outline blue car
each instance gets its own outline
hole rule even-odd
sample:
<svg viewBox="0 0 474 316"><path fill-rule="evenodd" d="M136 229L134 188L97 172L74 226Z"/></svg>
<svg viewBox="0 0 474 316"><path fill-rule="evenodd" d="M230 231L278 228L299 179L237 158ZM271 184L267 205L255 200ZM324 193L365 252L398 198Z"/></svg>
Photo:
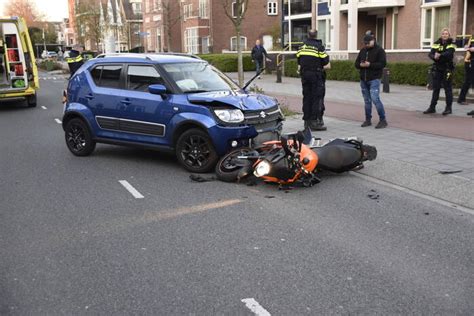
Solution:
<svg viewBox="0 0 474 316"><path fill-rule="evenodd" d="M70 79L65 97L65 109L62 123L68 148L75 156L86 156L91 154L98 143L146 147L175 153L178 160L190 172L206 172L212 169L220 157L234 148L259 143L276 138L281 131L283 115L276 99L265 95L249 93L238 86L230 79L207 62L193 56L173 54L118 54L109 56L102 55L85 63Z"/></svg>

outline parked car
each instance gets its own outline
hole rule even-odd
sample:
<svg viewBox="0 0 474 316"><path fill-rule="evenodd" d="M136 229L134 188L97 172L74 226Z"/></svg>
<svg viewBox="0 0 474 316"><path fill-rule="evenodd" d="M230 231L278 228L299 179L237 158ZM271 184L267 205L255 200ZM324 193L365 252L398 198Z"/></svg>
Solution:
<svg viewBox="0 0 474 316"><path fill-rule="evenodd" d="M236 147L248 146L250 142L259 143L276 138L281 131L283 116L276 98L258 94L252 94L239 88L233 81L207 62L195 57L178 54L116 54L112 56L102 55L85 63L70 79L66 93L63 125L67 147L75 156L86 156L93 152L97 143L139 146L175 152L178 160L187 170L194 172L207 172L214 167L219 157Z"/></svg>
<svg viewBox="0 0 474 316"><path fill-rule="evenodd" d="M41 55L42 58L45 59L56 59L58 58L58 54L56 52L52 51L43 51Z"/></svg>

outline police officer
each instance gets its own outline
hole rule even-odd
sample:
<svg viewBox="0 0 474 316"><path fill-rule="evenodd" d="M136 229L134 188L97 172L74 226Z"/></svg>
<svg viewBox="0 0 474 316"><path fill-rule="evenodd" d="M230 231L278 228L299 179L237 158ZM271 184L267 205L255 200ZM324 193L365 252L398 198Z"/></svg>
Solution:
<svg viewBox="0 0 474 316"><path fill-rule="evenodd" d="M467 105L466 98L467 93L469 89L474 82L474 40L471 39L465 47L466 52L464 61L465 71L465 80L464 82L458 98L457 103L463 105Z"/></svg>
<svg viewBox="0 0 474 316"><path fill-rule="evenodd" d="M317 34L317 30L310 30L308 34L308 38L300 48L296 55L298 62L298 67L301 76L303 91L303 118L305 128L309 127L310 129L320 131L327 130L322 121L323 109L324 83L323 73L324 69L330 68L329 58L320 41L316 39Z"/></svg>
<svg viewBox="0 0 474 316"><path fill-rule="evenodd" d="M85 63L81 54L83 50L82 46L78 45L75 45L68 53L65 57L65 59L68 65L70 72L70 76L72 77L77 70Z"/></svg>
<svg viewBox="0 0 474 316"><path fill-rule="evenodd" d="M447 115L452 113L452 104L453 100L452 85L452 78L454 67L453 61L455 49L456 47L450 35L449 30L446 28L441 31L441 36L432 46L428 57L434 61L432 70L433 76L433 90L431 102L429 108L423 112L425 114L436 113L436 105L438 100L441 87L444 88L446 96L446 107L442 114Z"/></svg>

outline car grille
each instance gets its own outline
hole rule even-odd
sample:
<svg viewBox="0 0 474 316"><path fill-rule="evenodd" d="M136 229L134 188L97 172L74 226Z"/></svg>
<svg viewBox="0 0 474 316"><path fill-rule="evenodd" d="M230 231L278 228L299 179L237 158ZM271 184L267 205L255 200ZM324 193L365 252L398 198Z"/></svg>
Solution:
<svg viewBox="0 0 474 316"><path fill-rule="evenodd" d="M271 123L275 124L274 122L283 118L278 106L275 106L269 109L253 111L244 111L244 124L257 126L261 124ZM258 129L262 129L255 127Z"/></svg>

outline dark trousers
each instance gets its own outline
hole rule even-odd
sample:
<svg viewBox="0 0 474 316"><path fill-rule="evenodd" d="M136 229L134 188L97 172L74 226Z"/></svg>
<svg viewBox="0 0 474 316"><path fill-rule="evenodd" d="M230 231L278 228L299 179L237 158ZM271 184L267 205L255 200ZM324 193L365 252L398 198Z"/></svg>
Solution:
<svg viewBox="0 0 474 316"><path fill-rule="evenodd" d="M465 66L465 80L458 98L458 102L465 102L466 100L466 96L469 89L472 85L474 82L474 66L471 66L471 63L467 63Z"/></svg>
<svg viewBox="0 0 474 316"><path fill-rule="evenodd" d="M430 105L430 108L435 109L438 99L439 99L440 89L444 87L446 99L446 108L451 110L453 101L452 84L452 72L444 71L435 71L433 74L433 90L432 97ZM449 72L449 77L447 76Z"/></svg>
<svg viewBox="0 0 474 316"><path fill-rule="evenodd" d="M258 59L255 60L256 68L256 74L260 74L259 73L263 66L263 59L260 60Z"/></svg>
<svg viewBox="0 0 474 316"><path fill-rule="evenodd" d="M324 91L324 83L321 72L303 71L301 77L302 81L303 93L303 120L316 120L322 118L322 103Z"/></svg>

